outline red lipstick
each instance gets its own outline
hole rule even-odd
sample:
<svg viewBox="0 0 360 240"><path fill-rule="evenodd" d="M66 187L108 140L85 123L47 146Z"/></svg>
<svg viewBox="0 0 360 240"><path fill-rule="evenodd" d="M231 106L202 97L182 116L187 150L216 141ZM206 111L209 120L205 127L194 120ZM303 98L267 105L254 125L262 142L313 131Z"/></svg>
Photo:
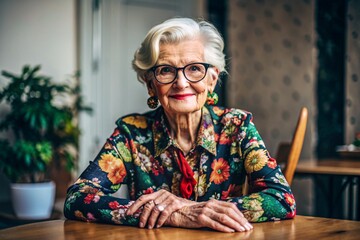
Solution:
<svg viewBox="0 0 360 240"><path fill-rule="evenodd" d="M188 97L195 95L193 94L173 94L175 95L170 95L170 97L178 100L184 100Z"/></svg>

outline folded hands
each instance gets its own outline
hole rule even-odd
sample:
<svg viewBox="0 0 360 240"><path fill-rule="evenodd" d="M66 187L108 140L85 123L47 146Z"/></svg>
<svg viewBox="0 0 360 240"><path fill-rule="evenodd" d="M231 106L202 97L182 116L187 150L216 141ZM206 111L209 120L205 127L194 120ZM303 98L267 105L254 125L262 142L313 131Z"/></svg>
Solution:
<svg viewBox="0 0 360 240"><path fill-rule="evenodd" d="M150 229L155 227L158 228L164 225L168 226L190 228L199 228L206 227L223 232L240 232L252 230L252 226L237 207L233 203L216 200L213 199L205 202L195 202L177 196L165 190L161 190L156 192L142 196L131 205L127 211L126 215L131 215L142 207L142 213L140 217L139 227L143 228L147 226Z"/></svg>

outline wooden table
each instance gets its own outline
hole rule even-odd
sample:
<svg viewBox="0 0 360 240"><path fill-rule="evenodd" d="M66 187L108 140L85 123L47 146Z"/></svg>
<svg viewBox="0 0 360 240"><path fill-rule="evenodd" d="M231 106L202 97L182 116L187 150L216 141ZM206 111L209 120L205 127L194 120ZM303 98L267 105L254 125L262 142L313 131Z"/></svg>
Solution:
<svg viewBox="0 0 360 240"><path fill-rule="evenodd" d="M316 187L325 193L328 200L328 205L329 217L333 217L333 209L338 206L336 205L341 197L344 197L345 190L347 190L348 209L347 214L349 219L353 219L360 220L360 160L348 159L325 159L327 160L307 161L303 161L299 162L295 172L297 176L306 176L314 178L314 182ZM340 188L334 189L334 177L342 177L342 182ZM322 176L328 176L328 182L324 183L318 178ZM357 189L357 195L355 194L354 187L355 185ZM339 197L334 200L334 195ZM326 188L329 191L325 192Z"/></svg>
<svg viewBox="0 0 360 240"><path fill-rule="evenodd" d="M210 230L188 229L165 227L158 229L142 229L135 227L121 226L65 220L56 220L36 223L19 226L2 230L0 230L0 239L4 240L11 239L23 239L21 240L32 239L40 240L49 239L53 240L60 239L95 239L121 239L132 240L145 239L168 240L184 240L193 239L200 240L223 239L315 239L359 239L360 233L360 222L354 221L312 217L297 216L292 220L287 220L275 222L254 223L254 229L248 232L228 233L222 233Z"/></svg>
<svg viewBox="0 0 360 240"><path fill-rule="evenodd" d="M296 169L296 173L305 174L318 174L333 175L356 176L360 176L360 160L342 159L328 159L324 160L312 160L314 161L307 160L299 162Z"/></svg>

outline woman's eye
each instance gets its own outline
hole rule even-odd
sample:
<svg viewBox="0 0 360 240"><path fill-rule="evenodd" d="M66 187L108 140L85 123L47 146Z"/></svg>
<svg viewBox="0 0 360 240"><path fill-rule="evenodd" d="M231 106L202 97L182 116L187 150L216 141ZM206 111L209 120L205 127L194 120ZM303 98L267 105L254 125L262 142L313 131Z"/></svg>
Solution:
<svg viewBox="0 0 360 240"><path fill-rule="evenodd" d="M197 66L190 66L190 71L200 71L200 68Z"/></svg>
<svg viewBox="0 0 360 240"><path fill-rule="evenodd" d="M171 73L172 72L172 68L170 67L162 67L160 71L161 74Z"/></svg>

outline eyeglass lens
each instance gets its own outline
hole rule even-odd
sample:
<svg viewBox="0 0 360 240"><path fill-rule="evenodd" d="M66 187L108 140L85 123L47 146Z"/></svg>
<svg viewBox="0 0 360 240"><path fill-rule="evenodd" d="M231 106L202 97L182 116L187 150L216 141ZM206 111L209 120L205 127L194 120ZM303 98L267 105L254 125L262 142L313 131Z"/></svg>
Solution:
<svg viewBox="0 0 360 240"><path fill-rule="evenodd" d="M184 75L187 80L192 81L198 81L202 80L205 76L207 71L207 67L204 64L200 63L195 63L193 64L189 64L182 68L178 68L168 65L161 65L155 68L155 69L154 73L157 80L163 83L168 83L174 81L177 76L177 74L178 70L182 70Z"/></svg>

